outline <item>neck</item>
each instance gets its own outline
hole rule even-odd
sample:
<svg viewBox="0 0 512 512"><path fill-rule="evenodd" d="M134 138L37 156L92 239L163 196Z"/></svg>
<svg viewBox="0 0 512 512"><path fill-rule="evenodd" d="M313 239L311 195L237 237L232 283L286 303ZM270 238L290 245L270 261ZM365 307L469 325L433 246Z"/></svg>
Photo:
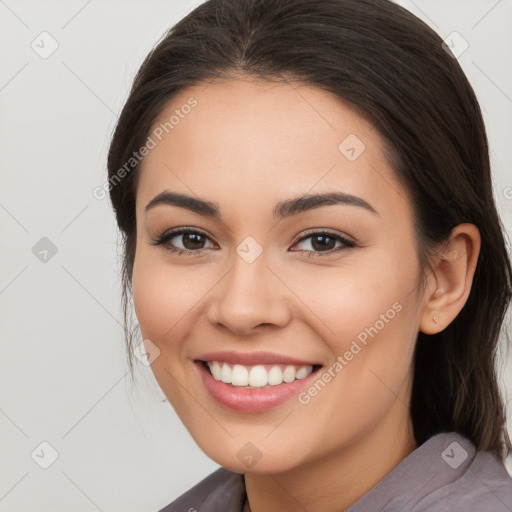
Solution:
<svg viewBox="0 0 512 512"><path fill-rule="evenodd" d="M348 509L381 480L408 455L418 446L414 438L411 418L407 418L398 429L396 423L372 431L337 452L294 468L288 471L275 474L245 474L245 483L248 501L243 512L294 512L298 510L318 510L324 512L337 512Z"/></svg>

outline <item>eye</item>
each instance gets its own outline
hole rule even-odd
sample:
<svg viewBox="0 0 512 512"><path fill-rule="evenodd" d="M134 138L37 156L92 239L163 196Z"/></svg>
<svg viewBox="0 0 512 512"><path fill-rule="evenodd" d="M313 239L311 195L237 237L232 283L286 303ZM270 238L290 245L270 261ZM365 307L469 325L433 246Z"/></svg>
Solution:
<svg viewBox="0 0 512 512"><path fill-rule="evenodd" d="M294 245L302 244L304 248L293 251L304 252L308 252L310 257L315 257L328 255L348 249L356 247L356 243L338 234L328 231L315 231L304 236Z"/></svg>
<svg viewBox="0 0 512 512"><path fill-rule="evenodd" d="M188 255L199 254L206 249L215 247L210 238L203 232L195 228L187 227L181 227L165 232L154 240L151 245L160 246L169 251L180 255L184 254ZM316 257L333 254L344 250L356 247L356 243L338 234L328 231L313 231L299 239L293 246L303 245L302 249L293 249L292 252L307 252L309 257Z"/></svg>
<svg viewBox="0 0 512 512"><path fill-rule="evenodd" d="M213 244L209 247L205 247L205 243L212 240L203 232L194 228L183 227L168 231L160 236L151 243L155 246L161 246L170 251L179 254L197 254L207 248L212 248ZM173 242L175 238L179 245Z"/></svg>

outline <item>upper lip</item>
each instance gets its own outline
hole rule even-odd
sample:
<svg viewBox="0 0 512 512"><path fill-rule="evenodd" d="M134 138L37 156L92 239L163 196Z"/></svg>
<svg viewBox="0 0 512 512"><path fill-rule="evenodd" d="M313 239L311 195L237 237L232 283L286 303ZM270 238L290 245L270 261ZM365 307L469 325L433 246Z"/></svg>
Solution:
<svg viewBox="0 0 512 512"><path fill-rule="evenodd" d="M199 355L196 359L203 361L220 361L234 364L238 364L250 366L261 364L287 364L299 366L316 365L321 365L321 363L302 360L290 356L263 351L247 353L228 351L218 351Z"/></svg>

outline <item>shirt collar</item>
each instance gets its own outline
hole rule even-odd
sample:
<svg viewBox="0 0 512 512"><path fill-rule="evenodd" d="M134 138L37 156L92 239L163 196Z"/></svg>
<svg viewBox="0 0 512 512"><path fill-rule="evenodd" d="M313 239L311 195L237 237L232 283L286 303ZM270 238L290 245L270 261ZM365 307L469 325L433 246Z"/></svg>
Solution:
<svg viewBox="0 0 512 512"><path fill-rule="evenodd" d="M470 440L455 432L436 434L419 446L405 458L389 473L345 512L362 512L388 510L408 510L425 496L437 489L458 479L469 467L475 456L475 448Z"/></svg>
<svg viewBox="0 0 512 512"><path fill-rule="evenodd" d="M455 432L435 434L402 460L397 466L347 510L345 512L363 512L387 510L407 510L422 498L441 486L457 480L467 469L475 457L475 449L470 440ZM241 512L246 498L244 475L219 468L226 473L226 478L207 497L201 506L201 511L210 512Z"/></svg>

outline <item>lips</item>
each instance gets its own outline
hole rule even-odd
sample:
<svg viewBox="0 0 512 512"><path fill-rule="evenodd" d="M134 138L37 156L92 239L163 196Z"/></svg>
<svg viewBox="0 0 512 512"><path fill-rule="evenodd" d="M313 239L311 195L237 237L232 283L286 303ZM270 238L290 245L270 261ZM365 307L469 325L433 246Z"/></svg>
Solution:
<svg viewBox="0 0 512 512"><path fill-rule="evenodd" d="M254 413L266 411L284 403L300 393L316 376L317 372L323 365L313 361L309 361L267 352L239 353L223 351L201 354L195 361L199 376L208 393L220 404L236 411L247 413ZM304 375L289 382L283 379L281 383L273 385L266 385L262 387L242 386L246 382L239 382L240 386L234 386L230 383L217 380L208 368L220 362L225 366L231 365L236 366L257 367L259 371L264 372L264 368L273 365L275 371L278 366L308 368ZM262 381L256 384L264 384Z"/></svg>

